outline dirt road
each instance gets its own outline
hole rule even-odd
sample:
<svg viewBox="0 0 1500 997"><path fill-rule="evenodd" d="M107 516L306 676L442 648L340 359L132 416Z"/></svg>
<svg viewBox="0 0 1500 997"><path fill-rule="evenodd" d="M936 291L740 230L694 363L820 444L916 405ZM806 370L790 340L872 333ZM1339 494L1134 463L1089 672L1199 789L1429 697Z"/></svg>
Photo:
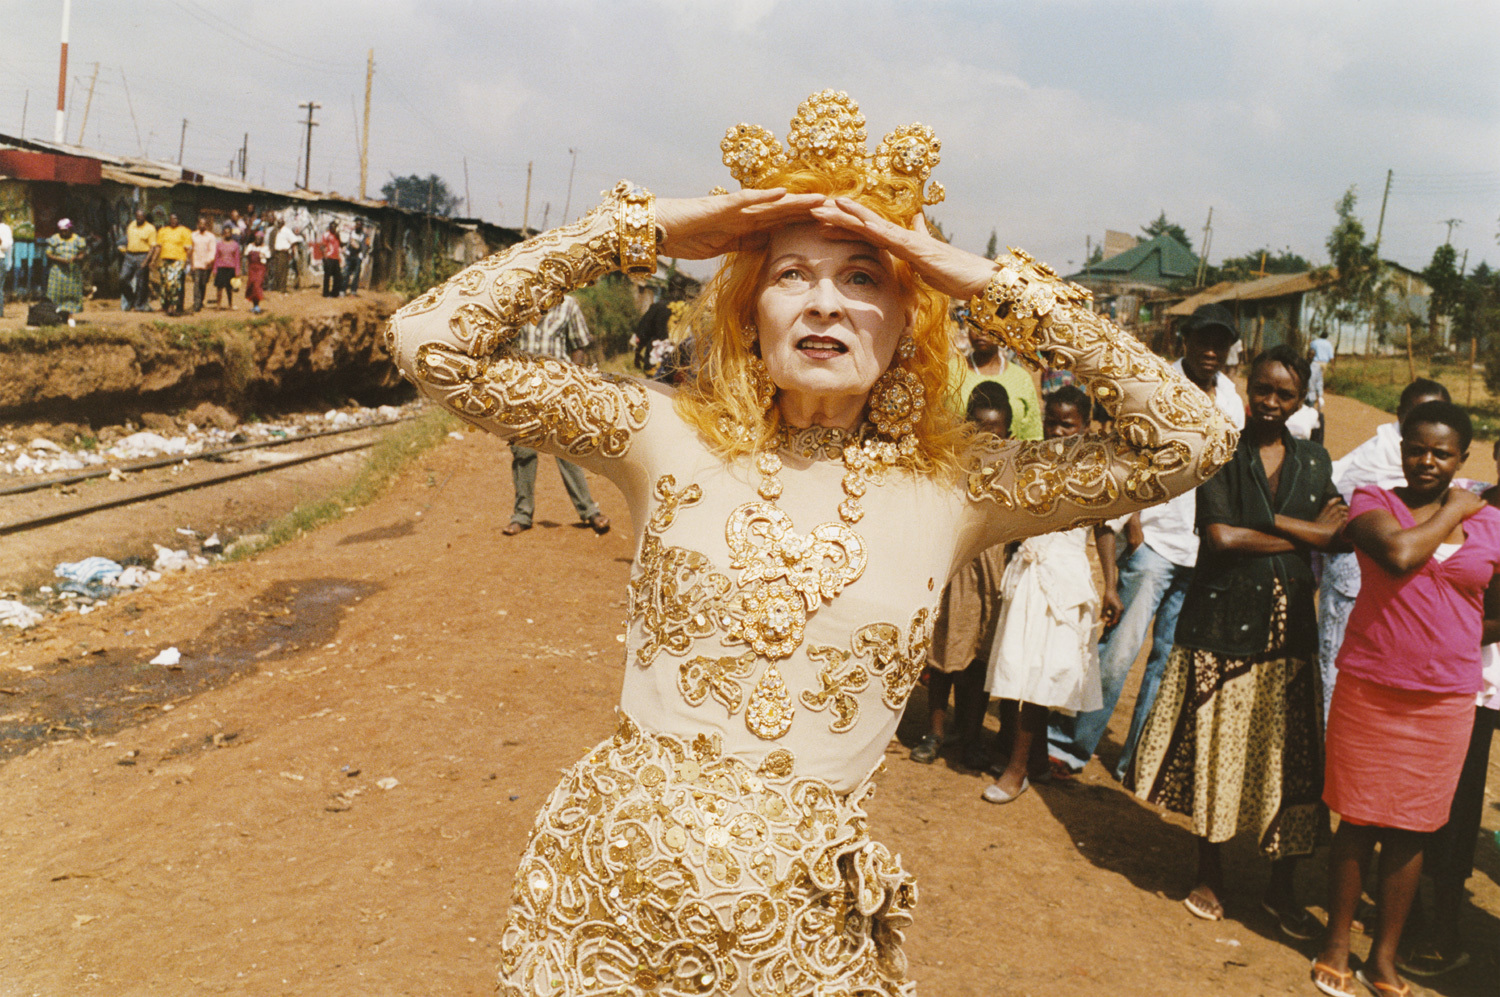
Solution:
<svg viewBox="0 0 1500 997"><path fill-rule="evenodd" d="M538 528L513 540L500 536L511 492L504 446L473 434L430 451L376 504L256 560L172 578L87 616L58 619L0 644L0 723L23 752L0 765L0 995L489 995L512 870L537 808L563 768L612 731L631 537L621 497L597 479L596 494L617 528L602 539L576 526L554 472L541 473ZM1128 798L1095 761L1078 781L1040 788L1003 809L979 801L983 781L944 765L916 766L894 742L872 811L873 833L897 850L922 885L917 923L907 939L913 974L925 995L1251 995L1308 993L1307 950L1280 941L1257 902L1266 870L1243 841L1229 850L1230 919L1214 925L1189 917L1179 902L1192 876L1193 841L1183 822ZM1467 932L1476 962L1434 991L1447 996L1488 993L1500 971L1500 849L1482 844ZM1385 417L1339 398L1330 407L1330 447L1339 454ZM1486 828L1499 827L1500 750L1495 754ZM1322 896L1321 852L1299 883L1309 902ZM179 672L146 662L168 645L184 652ZM1122 731L1104 747L1111 764Z"/></svg>

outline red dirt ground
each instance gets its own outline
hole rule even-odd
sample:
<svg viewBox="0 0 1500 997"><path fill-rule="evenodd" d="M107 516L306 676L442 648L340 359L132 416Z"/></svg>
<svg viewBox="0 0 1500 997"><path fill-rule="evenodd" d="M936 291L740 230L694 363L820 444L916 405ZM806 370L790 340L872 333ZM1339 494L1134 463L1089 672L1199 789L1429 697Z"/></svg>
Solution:
<svg viewBox="0 0 1500 997"><path fill-rule="evenodd" d="M622 666L623 596L632 541L621 497L597 479L595 492L617 528L603 539L577 527L554 473L541 474L538 528L515 539L500 536L511 496L506 450L496 440L473 434L425 454L379 502L256 560L174 577L86 617L60 618L0 642L0 723L14 756L0 766L0 995L489 995L512 871L536 810L562 770L611 731ZM1191 918L1179 903L1191 880L1193 844L1184 822L1126 797L1097 761L1077 781L1040 787L1004 809L979 801L983 780L945 765L917 766L894 741L872 814L873 829L919 878L922 897L907 949L922 993L957 995L1254 995L1314 993L1306 975L1310 948L1283 943L1257 904L1266 869L1245 842L1229 850L1229 920L1212 924ZM1500 968L1500 850L1484 842L1466 926L1475 963L1433 991L1447 996L1491 993ZM1338 455L1387 417L1345 399L1330 400L1330 447ZM1322 851L1307 865L1299 886L1315 908L1323 886ZM184 650L181 672L145 663L169 644ZM1493 787L1485 827L1500 827ZM1487 455L1469 473L1495 480ZM1122 730L1104 748L1111 763Z"/></svg>

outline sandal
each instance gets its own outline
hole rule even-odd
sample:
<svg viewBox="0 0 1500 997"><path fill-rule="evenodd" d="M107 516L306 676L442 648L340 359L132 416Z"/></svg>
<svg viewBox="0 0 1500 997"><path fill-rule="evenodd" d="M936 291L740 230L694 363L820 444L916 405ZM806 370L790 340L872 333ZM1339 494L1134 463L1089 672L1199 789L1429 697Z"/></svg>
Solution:
<svg viewBox="0 0 1500 997"><path fill-rule="evenodd" d="M1310 975L1315 987L1322 993L1332 997L1359 997L1350 987L1355 974L1351 970L1339 971L1314 958L1312 962ZM1332 984L1320 978L1320 973L1326 978L1332 978Z"/></svg>
<svg viewBox="0 0 1500 997"><path fill-rule="evenodd" d="M1407 975L1424 979L1440 976L1461 968L1470 962L1470 954L1464 950L1460 950L1450 956L1435 946L1419 949L1403 957L1397 957L1397 968Z"/></svg>
<svg viewBox="0 0 1500 997"><path fill-rule="evenodd" d="M1403 982L1398 986L1380 981L1371 980L1364 972L1363 967L1354 972L1355 979L1367 988L1376 997L1384 997L1389 994L1393 997L1410 997L1411 992L1410 984Z"/></svg>
<svg viewBox="0 0 1500 997"><path fill-rule="evenodd" d="M1196 917L1209 921L1220 921L1224 917L1222 903L1210 893L1207 899L1199 893L1200 887L1196 887L1183 901L1184 906Z"/></svg>
<svg viewBox="0 0 1500 997"><path fill-rule="evenodd" d="M923 736L911 750L909 756L911 761L921 764L933 764L938 756L941 745L939 739L935 734L930 733Z"/></svg>
<svg viewBox="0 0 1500 997"><path fill-rule="evenodd" d="M611 525L607 517L601 513L596 513L586 521L588 526L598 535L604 535L610 531Z"/></svg>
<svg viewBox="0 0 1500 997"><path fill-rule="evenodd" d="M1263 901L1262 908L1274 918L1281 933L1288 938L1300 941L1306 941L1320 936L1323 930L1322 926L1306 908L1299 908L1285 912L1278 910L1268 901Z"/></svg>

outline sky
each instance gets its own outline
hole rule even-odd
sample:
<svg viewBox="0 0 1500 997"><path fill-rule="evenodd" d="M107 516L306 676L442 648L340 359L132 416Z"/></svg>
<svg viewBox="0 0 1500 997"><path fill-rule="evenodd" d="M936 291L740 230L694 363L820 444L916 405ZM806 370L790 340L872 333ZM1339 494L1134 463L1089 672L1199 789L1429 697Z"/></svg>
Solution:
<svg viewBox="0 0 1500 997"><path fill-rule="evenodd" d="M933 126L944 145L935 175L949 194L930 214L964 247L982 252L990 233L1064 269L1075 268L1108 228L1136 234L1162 211L1201 244L1212 208L1211 262L1265 248L1290 248L1318 264L1343 190L1357 187L1358 213L1373 237L1388 174L1392 176L1381 255L1420 270L1450 234L1459 255L1500 265L1500 2L1318 0L1212 3L907 0L487 0L251 0L72 0L66 140L106 151L175 161L186 118L183 160L190 169L223 173L248 132L248 180L284 190L299 181L305 101L319 101L312 138L311 186L351 194L358 192L358 125L369 49L375 58L369 149L369 195L394 175L437 173L468 203L466 212L509 227L520 225L531 163L530 225L556 225L597 203L599 192L626 176L663 196L691 196L731 182L717 146L726 128L743 120L783 135L800 100L825 87L849 91L867 117L871 151L889 129L916 121ZM0 134L52 138L63 0L9 3L0 30Z"/></svg>

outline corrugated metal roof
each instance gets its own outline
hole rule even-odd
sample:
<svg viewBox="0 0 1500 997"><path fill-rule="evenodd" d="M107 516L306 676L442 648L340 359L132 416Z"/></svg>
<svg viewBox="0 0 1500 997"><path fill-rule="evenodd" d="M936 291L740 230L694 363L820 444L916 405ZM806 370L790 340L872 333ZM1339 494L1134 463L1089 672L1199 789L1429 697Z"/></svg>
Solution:
<svg viewBox="0 0 1500 997"><path fill-rule="evenodd" d="M1198 259L1190 249L1170 235L1162 234L1105 260L1088 266L1069 279L1126 280L1161 286L1193 276L1198 266Z"/></svg>
<svg viewBox="0 0 1500 997"><path fill-rule="evenodd" d="M1320 285L1317 277L1318 271L1307 271L1299 273L1273 275L1247 282L1215 285L1189 298L1167 310L1167 316L1188 316L1204 304L1267 299L1281 297L1317 289Z"/></svg>

